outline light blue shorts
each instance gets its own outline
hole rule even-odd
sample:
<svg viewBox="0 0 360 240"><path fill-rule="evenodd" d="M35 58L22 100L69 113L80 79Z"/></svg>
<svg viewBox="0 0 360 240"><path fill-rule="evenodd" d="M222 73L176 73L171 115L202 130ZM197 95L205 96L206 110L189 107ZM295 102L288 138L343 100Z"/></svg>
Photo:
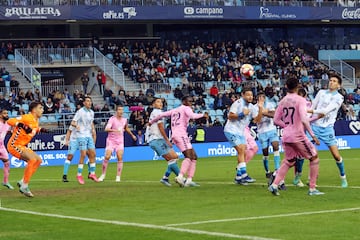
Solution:
<svg viewBox="0 0 360 240"><path fill-rule="evenodd" d="M275 129L263 133L259 133L258 135L258 139L260 142L262 149L265 149L269 147L272 142L279 142L279 137L276 130Z"/></svg>
<svg viewBox="0 0 360 240"><path fill-rule="evenodd" d="M79 150L82 150L95 149L95 145L92 137L81 137L77 138L77 139L79 146Z"/></svg>
<svg viewBox="0 0 360 240"><path fill-rule="evenodd" d="M77 140L72 140L74 141L70 141L68 146L68 150L67 154L70 155L74 155L77 150L79 150L79 145Z"/></svg>
<svg viewBox="0 0 360 240"><path fill-rule="evenodd" d="M332 146L337 145L337 144L335 136L335 132L333 127L321 127L314 125L311 126L314 133L317 138L325 143L328 147Z"/></svg>
<svg viewBox="0 0 360 240"><path fill-rule="evenodd" d="M247 143L245 136L240 136L242 135L235 134L228 132L224 132L225 137L227 138L230 144L230 145L234 147L242 144L246 145Z"/></svg>
<svg viewBox="0 0 360 240"><path fill-rule="evenodd" d="M158 156L162 156L167 154L169 153L171 149L169 145L168 145L164 139L154 139L156 140L152 140L149 144L150 147L156 152Z"/></svg>

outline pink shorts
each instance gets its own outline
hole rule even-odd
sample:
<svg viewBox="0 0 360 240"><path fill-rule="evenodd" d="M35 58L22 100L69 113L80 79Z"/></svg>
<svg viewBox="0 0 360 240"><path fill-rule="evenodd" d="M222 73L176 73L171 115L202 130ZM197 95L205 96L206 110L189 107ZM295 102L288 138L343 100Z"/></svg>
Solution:
<svg viewBox="0 0 360 240"><path fill-rule="evenodd" d="M0 159L9 159L9 155L4 145L0 145Z"/></svg>
<svg viewBox="0 0 360 240"><path fill-rule="evenodd" d="M246 127L244 133L245 133L246 143L246 148L249 149L253 149L258 148L257 144L254 138L251 134L249 128Z"/></svg>
<svg viewBox="0 0 360 240"><path fill-rule="evenodd" d="M303 158L310 159L315 156L317 155L317 151L315 147L310 141L309 139L305 139L305 140L299 142L293 143L284 143L282 144L284 149L285 155L285 159L290 160L294 159L295 158Z"/></svg>
<svg viewBox="0 0 360 240"><path fill-rule="evenodd" d="M122 142L118 142L107 139L106 142L106 146L105 150L111 150L113 153L113 151L118 152L119 150L123 151L124 149L124 143Z"/></svg>
<svg viewBox="0 0 360 240"><path fill-rule="evenodd" d="M178 147L181 152L183 152L187 150L192 149L192 145L188 136L173 136L172 139L173 143Z"/></svg>

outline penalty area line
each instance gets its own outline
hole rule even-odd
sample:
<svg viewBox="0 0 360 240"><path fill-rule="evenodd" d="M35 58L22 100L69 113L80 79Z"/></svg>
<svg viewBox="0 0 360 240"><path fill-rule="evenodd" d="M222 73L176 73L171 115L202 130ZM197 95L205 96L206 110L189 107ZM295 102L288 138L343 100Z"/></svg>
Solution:
<svg viewBox="0 0 360 240"><path fill-rule="evenodd" d="M359 211L360 207L355 207L357 208L336 209L330 210L315 211L305 212L291 213L285 214L269 215L250 217L239 218L221 219L213 220L201 221L184 223L172 224L168 224L165 226L169 226L173 227L176 226L195 225L213 223L227 222L238 221L261 220L260 219L280 218L287 217L302 216L307 215L324 214L340 212L353 211Z"/></svg>
<svg viewBox="0 0 360 240"><path fill-rule="evenodd" d="M259 237L258 236L240 235L233 234L227 233L216 232L212 232L200 230L189 229L179 228L168 226L163 226L157 225L128 222L112 220L108 220L71 216L56 214L44 213L33 211L23 210L17 209L7 208L0 206L0 211L4 211L20 213L40 216L45 217L49 217L63 219L68 219L81 221L101 223L117 225L126 226L137 227L141 228L156 229L169 231L173 231L187 233L201 235L205 235L218 237L229 238L241 239L256 240L279 240L279 239Z"/></svg>

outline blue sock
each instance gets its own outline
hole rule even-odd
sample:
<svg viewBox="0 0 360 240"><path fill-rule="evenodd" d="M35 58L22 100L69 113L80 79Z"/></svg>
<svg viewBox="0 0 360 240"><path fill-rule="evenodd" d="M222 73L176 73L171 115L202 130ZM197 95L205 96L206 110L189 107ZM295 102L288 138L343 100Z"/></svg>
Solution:
<svg viewBox="0 0 360 240"><path fill-rule="evenodd" d="M305 159L297 159L295 166L296 168L296 173L300 174L301 176L304 160Z"/></svg>
<svg viewBox="0 0 360 240"><path fill-rule="evenodd" d="M69 160L65 160L64 165L63 175L67 175L68 173L69 167L71 162Z"/></svg>
<svg viewBox="0 0 360 240"><path fill-rule="evenodd" d="M164 175L167 179L169 177L171 173L171 169L170 165L168 165Z"/></svg>
<svg viewBox="0 0 360 240"><path fill-rule="evenodd" d="M345 176L344 164L344 160L343 162L342 157L340 161L342 162L340 162L336 161L336 164L339 170L341 176Z"/></svg>
<svg viewBox="0 0 360 240"><path fill-rule="evenodd" d="M246 163L244 162L240 163L239 162L237 169L237 175L235 176L239 177L242 177L247 175L246 167Z"/></svg>
<svg viewBox="0 0 360 240"><path fill-rule="evenodd" d="M95 163L91 163L87 166L89 167L89 172L92 174L94 174L96 169L96 164Z"/></svg>
<svg viewBox="0 0 360 240"><path fill-rule="evenodd" d="M269 172L269 169L268 156L264 156L263 159L263 163L266 174L267 173Z"/></svg>
<svg viewBox="0 0 360 240"><path fill-rule="evenodd" d="M280 155L279 151L274 151L274 166L275 170L278 170L280 167Z"/></svg>
<svg viewBox="0 0 360 240"><path fill-rule="evenodd" d="M173 171L176 176L178 176L178 175L180 172L180 170L176 162L169 165L169 166L172 171Z"/></svg>

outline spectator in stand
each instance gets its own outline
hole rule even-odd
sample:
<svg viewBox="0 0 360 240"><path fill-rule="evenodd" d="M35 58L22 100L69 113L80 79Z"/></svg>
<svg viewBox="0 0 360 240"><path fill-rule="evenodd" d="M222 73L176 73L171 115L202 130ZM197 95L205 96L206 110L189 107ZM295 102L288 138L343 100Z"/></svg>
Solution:
<svg viewBox="0 0 360 240"><path fill-rule="evenodd" d="M208 112L204 112L204 118L196 119L196 124L197 126L206 127L211 127L212 125L212 121L211 117ZM202 111L198 112L201 113L201 112Z"/></svg>
<svg viewBox="0 0 360 240"><path fill-rule="evenodd" d="M355 103L356 104L358 104L360 101L360 89L358 89L353 95Z"/></svg>
<svg viewBox="0 0 360 240"><path fill-rule="evenodd" d="M33 94L32 90L29 89L25 94L25 100L28 104L29 103L35 100L34 93Z"/></svg>
<svg viewBox="0 0 360 240"><path fill-rule="evenodd" d="M128 74L130 78L133 82L136 82L137 80L137 72L134 67L134 65L131 65L129 70L129 74Z"/></svg>
<svg viewBox="0 0 360 240"><path fill-rule="evenodd" d="M180 90L180 85L178 84L174 90L174 96L179 99L182 99L183 95L181 89Z"/></svg>
<svg viewBox="0 0 360 240"><path fill-rule="evenodd" d="M40 91L37 87L37 89L35 89L35 92L34 97L35 101L42 101L42 96Z"/></svg>
<svg viewBox="0 0 360 240"><path fill-rule="evenodd" d="M148 89L146 90L145 95L147 96L152 95L150 96L155 96L155 91L152 86L151 84L150 84Z"/></svg>
<svg viewBox="0 0 360 240"><path fill-rule="evenodd" d="M56 108L51 98L49 97L48 97L46 102L44 104L44 114L52 114L56 113Z"/></svg>
<svg viewBox="0 0 360 240"><path fill-rule="evenodd" d="M357 118L354 110L351 104L346 104L346 114L345 119L348 121L353 121L357 120Z"/></svg>
<svg viewBox="0 0 360 240"><path fill-rule="evenodd" d="M25 93L21 90L20 89L18 96L17 94L16 100L17 104L20 104L21 105L25 103Z"/></svg>
<svg viewBox="0 0 360 240"><path fill-rule="evenodd" d="M222 126L222 125L218 117L216 117L213 123L213 126Z"/></svg>
<svg viewBox="0 0 360 240"><path fill-rule="evenodd" d="M110 104L110 98L112 97L113 93L113 91L109 88L111 87L106 86L104 91L103 98L109 106Z"/></svg>
<svg viewBox="0 0 360 240"><path fill-rule="evenodd" d="M222 101L225 107L230 106L231 106L232 103L229 92L227 90L224 95L223 93L222 100Z"/></svg>
<svg viewBox="0 0 360 240"><path fill-rule="evenodd" d="M204 94L204 90L202 86L202 83L197 83L196 82L195 87L194 91L195 89L195 94L198 95L203 95Z"/></svg>
<svg viewBox="0 0 360 240"><path fill-rule="evenodd" d="M12 89L16 88L15 89L19 88L19 82L13 77L11 77L10 84L10 88Z"/></svg>
<svg viewBox="0 0 360 240"><path fill-rule="evenodd" d="M136 145L139 146L147 144L145 142L145 137L142 130L138 130L137 132L136 139L137 137L136 141Z"/></svg>
<svg viewBox="0 0 360 240"><path fill-rule="evenodd" d="M128 102L130 106L134 106L138 105L138 99L135 92L133 92L129 95L131 96L128 96L127 102Z"/></svg>
<svg viewBox="0 0 360 240"><path fill-rule="evenodd" d="M205 101L206 100L204 100L202 95L198 95L198 97L195 97L195 108L198 110L206 110L207 108Z"/></svg>
<svg viewBox="0 0 360 240"><path fill-rule="evenodd" d="M4 79L0 78L0 89L1 91L5 90L5 86L6 87Z"/></svg>
<svg viewBox="0 0 360 240"><path fill-rule="evenodd" d="M119 105L123 106L128 105L126 98L126 95L125 97L124 92L120 92L120 95L118 97L117 105Z"/></svg>
<svg viewBox="0 0 360 240"><path fill-rule="evenodd" d="M137 99L139 103L144 104L146 100L146 97L142 90L139 90L139 95L138 93Z"/></svg>
<svg viewBox="0 0 360 240"><path fill-rule="evenodd" d="M11 111L12 110L9 101L6 100L4 96L3 92L0 92L0 109L5 109L9 111Z"/></svg>
<svg viewBox="0 0 360 240"><path fill-rule="evenodd" d="M82 76L81 75L81 80L83 88L84 95L85 94L87 94L87 90L88 84L90 80L90 79L87 72L84 72Z"/></svg>
<svg viewBox="0 0 360 240"><path fill-rule="evenodd" d="M101 70L99 69L97 73L97 74L96 78L98 83L99 89L100 94L103 94L103 89L106 83L106 78L105 73Z"/></svg>
<svg viewBox="0 0 360 240"><path fill-rule="evenodd" d="M189 85L189 81L185 73L182 73L181 76L181 81L182 85L187 85L185 86Z"/></svg>
<svg viewBox="0 0 360 240"><path fill-rule="evenodd" d="M352 91L355 93L359 90L360 90L360 84L357 84L356 88Z"/></svg>
<svg viewBox="0 0 360 240"><path fill-rule="evenodd" d="M189 90L187 85L182 85L182 87L181 91L183 96L185 96L189 95Z"/></svg>
<svg viewBox="0 0 360 240"><path fill-rule="evenodd" d="M217 88L216 84L212 84L214 85L210 88L210 96L214 97L214 98L218 96L219 92L218 87Z"/></svg>
<svg viewBox="0 0 360 240"><path fill-rule="evenodd" d="M113 108L114 110L117 104L118 105L119 105L118 98L115 93L112 93L111 97L109 99L109 106Z"/></svg>
<svg viewBox="0 0 360 240"><path fill-rule="evenodd" d="M214 103L214 108L215 110L219 109L223 110L227 107L226 106L223 101L223 94L219 93L215 98Z"/></svg>

